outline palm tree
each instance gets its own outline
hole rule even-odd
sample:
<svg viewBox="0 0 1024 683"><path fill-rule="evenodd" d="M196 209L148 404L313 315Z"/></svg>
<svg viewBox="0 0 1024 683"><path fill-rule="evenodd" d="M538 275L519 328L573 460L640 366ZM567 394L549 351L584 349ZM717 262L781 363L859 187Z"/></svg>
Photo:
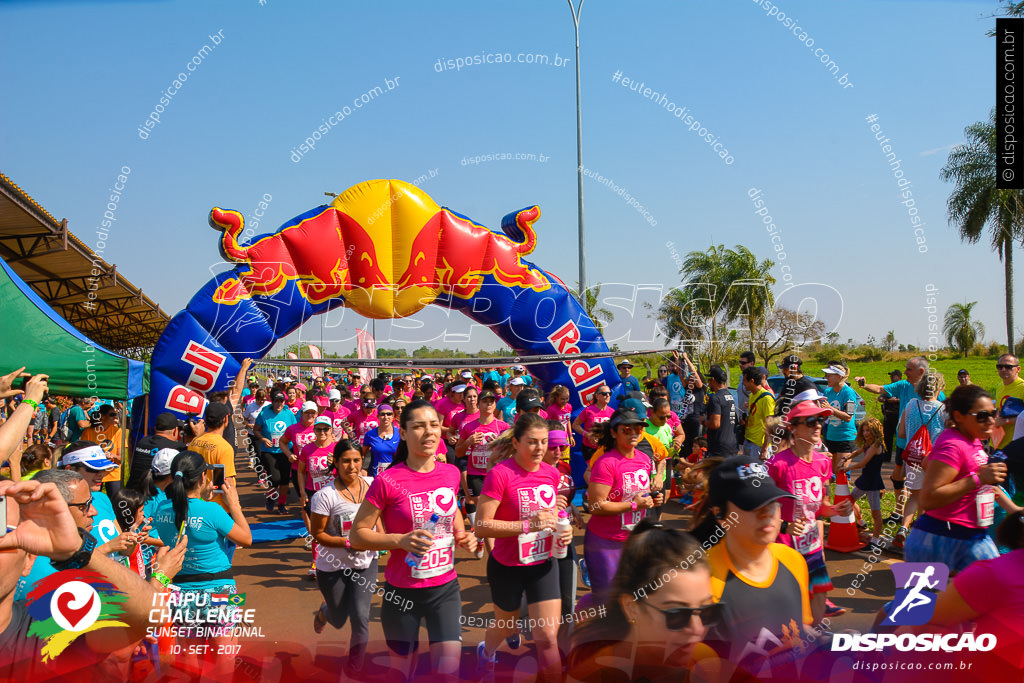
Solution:
<svg viewBox="0 0 1024 683"><path fill-rule="evenodd" d="M945 312L943 330L947 343L966 357L968 352L985 334L984 325L980 322L971 320L972 309L978 302L953 303Z"/></svg>
<svg viewBox="0 0 1024 683"><path fill-rule="evenodd" d="M749 350L754 351L755 327L774 307L774 295L770 287L777 283L771 273L774 262L770 257L759 262L754 254L745 246L737 245L736 250L726 250L729 291L726 302L729 315L734 319L740 317L746 318L749 334Z"/></svg>
<svg viewBox="0 0 1024 683"><path fill-rule="evenodd" d="M590 287L584 292L580 302L587 314L593 322L599 333L603 335L603 326L614 319L614 315L609 309L599 306L602 283L599 283ZM578 281L576 284L576 291L580 291L580 285Z"/></svg>
<svg viewBox="0 0 1024 683"><path fill-rule="evenodd" d="M995 109L992 108L989 121L976 122L965 129L966 143L952 150L941 172L941 179L957 184L947 202L948 221L958 229L961 240L970 243L978 243L987 224L991 229L991 244L1004 264L1006 328L1008 348L1013 350L1013 272L1012 249L1014 240L1020 239L1024 225L1024 198L1021 191L998 189L996 185L996 148Z"/></svg>

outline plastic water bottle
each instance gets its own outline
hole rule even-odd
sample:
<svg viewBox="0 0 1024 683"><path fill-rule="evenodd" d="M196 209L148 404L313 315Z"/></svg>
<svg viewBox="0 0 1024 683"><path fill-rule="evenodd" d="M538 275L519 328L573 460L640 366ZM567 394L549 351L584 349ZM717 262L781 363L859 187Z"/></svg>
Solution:
<svg viewBox="0 0 1024 683"><path fill-rule="evenodd" d="M439 520L439 516L437 513L433 513L429 520L424 525L422 529L431 533L433 533ZM423 554L416 554L411 552L407 554L406 562L409 567L415 568L423 558Z"/></svg>
<svg viewBox="0 0 1024 683"><path fill-rule="evenodd" d="M561 538L565 531L571 527L568 510L564 509L559 512L559 517L555 527L555 547L553 555L556 559L562 559L567 557L568 553L568 544L564 543Z"/></svg>

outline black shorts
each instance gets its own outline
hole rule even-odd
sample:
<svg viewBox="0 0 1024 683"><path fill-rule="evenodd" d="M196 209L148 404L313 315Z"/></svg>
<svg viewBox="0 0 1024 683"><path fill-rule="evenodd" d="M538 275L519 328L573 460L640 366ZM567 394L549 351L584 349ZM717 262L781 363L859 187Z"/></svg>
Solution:
<svg viewBox="0 0 1024 683"><path fill-rule="evenodd" d="M455 457L455 464L461 472L465 472L467 468L468 464L468 456L461 457Z"/></svg>
<svg viewBox="0 0 1024 683"><path fill-rule="evenodd" d="M471 495L475 497L480 495L482 491L482 488L485 477L484 475L467 475L467 487Z"/></svg>
<svg viewBox="0 0 1024 683"><path fill-rule="evenodd" d="M854 452L856 448L854 441L841 441L825 440L826 447L830 453L837 454L845 454Z"/></svg>
<svg viewBox="0 0 1024 683"><path fill-rule="evenodd" d="M549 559L536 565L524 566L504 566L490 555L487 564L487 578L491 589L493 605L507 612L518 612L525 591L528 605L549 600L561 600L562 595L559 577L559 567L555 560Z"/></svg>
<svg viewBox="0 0 1024 683"><path fill-rule="evenodd" d="M282 451L274 452L262 450L259 452L260 461L266 473L269 484L272 487L284 486L288 484L290 477L290 473L291 463Z"/></svg>
<svg viewBox="0 0 1024 683"><path fill-rule="evenodd" d="M901 447L895 447L895 466L904 466L904 461L902 457L902 453L904 449Z"/></svg>
<svg viewBox="0 0 1024 683"><path fill-rule="evenodd" d="M457 578L440 586L425 588L397 588L385 583L381 609L381 623L388 649L400 656L405 656L418 649L420 621L425 621L429 643L461 642L461 595Z"/></svg>
<svg viewBox="0 0 1024 683"><path fill-rule="evenodd" d="M311 515L311 500L316 492L308 489L306 491L307 499L303 507L303 508L307 515Z"/></svg>

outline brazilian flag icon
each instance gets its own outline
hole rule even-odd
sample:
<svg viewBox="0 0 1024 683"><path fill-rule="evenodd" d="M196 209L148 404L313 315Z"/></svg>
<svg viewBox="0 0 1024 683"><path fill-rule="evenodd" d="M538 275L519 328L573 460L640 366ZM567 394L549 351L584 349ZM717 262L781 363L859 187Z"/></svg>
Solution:
<svg viewBox="0 0 1024 683"><path fill-rule="evenodd" d="M242 606L245 604L246 594L233 594L229 595L228 600L229 604L233 606Z"/></svg>

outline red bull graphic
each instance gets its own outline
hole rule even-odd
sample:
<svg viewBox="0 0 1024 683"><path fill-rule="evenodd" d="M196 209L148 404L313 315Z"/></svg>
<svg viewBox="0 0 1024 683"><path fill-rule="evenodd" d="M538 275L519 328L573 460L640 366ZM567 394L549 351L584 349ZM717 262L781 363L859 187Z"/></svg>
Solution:
<svg viewBox="0 0 1024 683"><path fill-rule="evenodd" d="M506 214L497 231L439 204L416 186L397 180L372 180L353 186L335 198L331 205L317 207L288 221L275 232L243 243L244 221L240 212L215 207L209 214L209 223L221 233L219 244L223 257L237 267L208 281L168 325L153 352L149 420L167 409L179 414L203 412L208 392L225 389L245 358L262 359L280 338L289 334L310 317L342 305L367 318L404 318L432 304L460 311L493 331L519 355L607 352L608 347L582 306L561 280L525 259L538 247L536 224L542 212L534 205ZM543 386L568 385L574 409L580 410L600 383L616 388L620 381L610 358L549 363L530 367Z"/></svg>

